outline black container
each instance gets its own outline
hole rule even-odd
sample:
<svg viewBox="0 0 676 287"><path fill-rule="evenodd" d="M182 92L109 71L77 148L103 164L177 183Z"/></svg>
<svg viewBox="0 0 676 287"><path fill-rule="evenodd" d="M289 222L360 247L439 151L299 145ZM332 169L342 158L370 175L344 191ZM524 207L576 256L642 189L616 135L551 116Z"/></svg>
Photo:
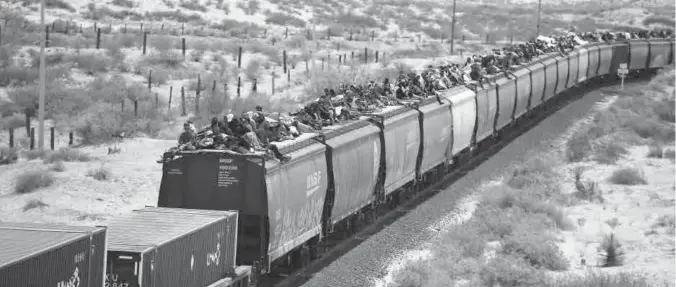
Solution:
<svg viewBox="0 0 676 287"><path fill-rule="evenodd" d="M0 287L40 287L45 286L68 287L103 287L106 250L106 227L85 227L58 225L14 223L0 222Z"/></svg>
<svg viewBox="0 0 676 287"><path fill-rule="evenodd" d="M225 239L230 236L224 232L229 230L230 221L237 222L236 213L221 211L219 217L214 212L177 209L169 209L153 210L153 207L135 211L110 221L108 228L109 239L106 278L109 287L114 284L132 287L199 287L206 286L234 272L226 269L228 260L223 254Z"/></svg>

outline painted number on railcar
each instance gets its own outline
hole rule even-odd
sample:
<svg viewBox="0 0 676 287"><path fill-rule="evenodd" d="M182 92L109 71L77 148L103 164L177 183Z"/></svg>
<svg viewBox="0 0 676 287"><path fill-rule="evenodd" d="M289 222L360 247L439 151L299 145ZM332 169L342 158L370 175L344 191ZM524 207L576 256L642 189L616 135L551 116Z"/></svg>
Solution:
<svg viewBox="0 0 676 287"><path fill-rule="evenodd" d="M132 286L129 283L125 282L118 282L119 280L119 275L114 273L107 273L106 276L105 287L128 287Z"/></svg>
<svg viewBox="0 0 676 287"><path fill-rule="evenodd" d="M219 158L219 162L217 181L217 187L228 187L239 182L239 179L237 175L238 170L238 166L233 164L233 159L227 158Z"/></svg>
<svg viewBox="0 0 676 287"><path fill-rule="evenodd" d="M322 176L322 172L320 171L316 171L307 175L306 182L306 196L310 196L316 192L320 187Z"/></svg>

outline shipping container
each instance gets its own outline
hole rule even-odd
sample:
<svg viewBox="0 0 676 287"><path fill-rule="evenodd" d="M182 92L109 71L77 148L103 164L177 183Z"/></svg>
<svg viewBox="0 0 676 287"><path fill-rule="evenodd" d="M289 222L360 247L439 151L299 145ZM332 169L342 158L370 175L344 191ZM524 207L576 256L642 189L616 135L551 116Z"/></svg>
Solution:
<svg viewBox="0 0 676 287"><path fill-rule="evenodd" d="M222 217L226 217L227 224L220 242L220 250L221 254L224 259L224 267L228 276L234 274L236 264L236 260L238 227L238 218L239 212L237 211L206 210L196 209L183 209L159 207L147 207L137 212L179 213L194 214L207 216Z"/></svg>
<svg viewBox="0 0 676 287"><path fill-rule="evenodd" d="M87 227L41 224L0 222L0 287L38 287L47 286L68 287L72 286L83 287L104 287L104 276L106 249L106 227Z"/></svg>
<svg viewBox="0 0 676 287"><path fill-rule="evenodd" d="M226 258L223 245L232 239L228 231L232 232L232 222L238 219L230 212L223 212L223 216L215 216L215 212L174 209L145 209L135 211L112 220L108 226L109 239L106 278L106 282L109 286L125 284L130 287L167 287L206 286L234 273L230 259Z"/></svg>
<svg viewBox="0 0 676 287"><path fill-rule="evenodd" d="M253 286L252 281L252 276L256 276L251 274L251 266L238 266L235 271L235 275L234 276L222 279L208 286L209 287L246 287Z"/></svg>

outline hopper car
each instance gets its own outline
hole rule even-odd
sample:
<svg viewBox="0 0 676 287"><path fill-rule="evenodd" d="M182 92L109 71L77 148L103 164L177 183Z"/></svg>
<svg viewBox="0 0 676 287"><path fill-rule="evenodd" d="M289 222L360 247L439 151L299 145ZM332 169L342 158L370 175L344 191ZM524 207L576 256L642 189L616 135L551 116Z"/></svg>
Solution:
<svg viewBox="0 0 676 287"><path fill-rule="evenodd" d="M411 195L437 182L504 136L508 129L521 127L533 119L533 113L546 108L561 91L586 85L594 86L609 78L616 77L621 66L626 65L630 73L654 71L674 64L674 39L649 39L598 43L581 46L564 56L549 55L527 63L507 75L498 75L472 87L458 86L441 92L439 97L404 106L397 106L313 133L306 133L292 141L277 143L281 152L293 156L284 163L255 154L239 154L218 150L183 151L173 158L164 161L157 208L147 208L113 221L109 227L88 228L16 223L0 223L0 245L13 248L0 248L0 286L48 285L65 286L180 286L190 285L216 287L254 285L258 276L286 268L301 268L320 255L320 246L329 234L344 233L382 207L399 205ZM32 265L45 272L34 273Z"/></svg>
<svg viewBox="0 0 676 287"><path fill-rule="evenodd" d="M278 143L279 150L293 158L284 164L258 155L240 154L218 150L184 151L164 163L158 205L165 207L239 211L238 264L253 265L257 274L269 273L277 267L302 268L318 255L318 248L325 237L333 232L345 230L383 204L396 205L407 197L444 177L455 166L464 163L478 151L494 143L508 127L518 126L538 109L546 109L549 102L564 90L585 85L595 85L610 77L616 77L621 64L626 64L631 73L659 69L674 64L674 39L620 40L613 43L597 43L580 46L566 55L549 55L525 64L508 74L493 77L472 88L459 86L442 91L440 98L427 100L408 106L390 107L379 113L371 114L345 124L302 135L294 141Z"/></svg>

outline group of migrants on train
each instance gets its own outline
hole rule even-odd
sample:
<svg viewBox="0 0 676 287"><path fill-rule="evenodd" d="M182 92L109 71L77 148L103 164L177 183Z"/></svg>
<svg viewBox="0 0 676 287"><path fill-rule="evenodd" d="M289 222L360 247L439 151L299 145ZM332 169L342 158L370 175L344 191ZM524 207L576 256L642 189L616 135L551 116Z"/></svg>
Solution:
<svg viewBox="0 0 676 287"><path fill-rule="evenodd" d="M405 73L401 71L393 84L387 77L381 84L371 81L366 85L343 84L339 86L337 92L331 88L325 88L322 96L306 105L299 111L286 116L279 113L268 113L260 106L239 116L229 113L220 120L214 116L211 121L211 125L198 131L193 123L189 121L184 124L184 130L179 137L178 146L171 148L169 152L203 149L213 149L228 150L242 154L258 152L282 162L288 161L290 157L281 153L274 143L293 139L305 132L312 132L345 120L356 119L361 115L376 112L387 106L402 104L409 100L419 100L432 96L436 96L438 91L459 85L478 86L488 76L502 73L509 78L509 72L515 70L519 66L547 53L560 53L564 55L578 46L593 42L609 42L628 39L674 38L674 32L670 30L657 31L621 32L617 33L601 32L569 33L565 35L548 37L540 36L525 43L506 46L501 49L495 49L484 55L475 55L467 58L464 64L447 64L436 67L430 66L420 73Z"/></svg>

